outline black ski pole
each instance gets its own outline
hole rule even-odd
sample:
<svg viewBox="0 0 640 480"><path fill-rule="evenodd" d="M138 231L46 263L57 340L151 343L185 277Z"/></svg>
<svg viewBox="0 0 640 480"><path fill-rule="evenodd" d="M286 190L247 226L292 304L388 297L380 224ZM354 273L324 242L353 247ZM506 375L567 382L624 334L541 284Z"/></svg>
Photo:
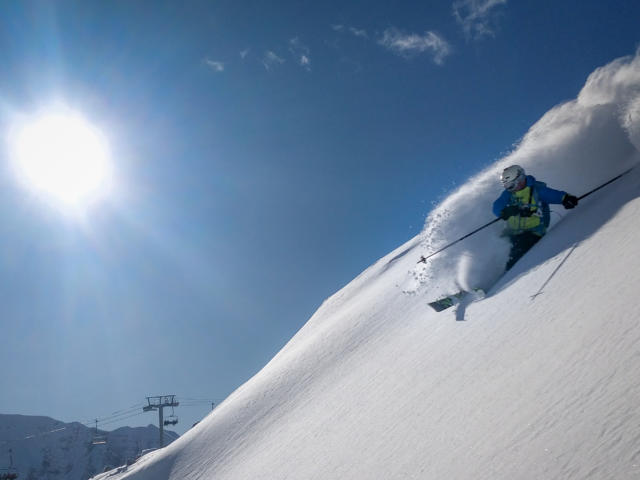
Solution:
<svg viewBox="0 0 640 480"><path fill-rule="evenodd" d="M435 252L427 256L421 256L420 260L416 263L426 263L426 260L452 246L467 238L485 228L499 221L501 218L497 218L480 227L460 238L442 248Z"/></svg>
<svg viewBox="0 0 640 480"><path fill-rule="evenodd" d="M579 201L604 187L617 180L628 173L633 169L633 167L623 172L610 180L595 188L579 197L578 198Z"/></svg>

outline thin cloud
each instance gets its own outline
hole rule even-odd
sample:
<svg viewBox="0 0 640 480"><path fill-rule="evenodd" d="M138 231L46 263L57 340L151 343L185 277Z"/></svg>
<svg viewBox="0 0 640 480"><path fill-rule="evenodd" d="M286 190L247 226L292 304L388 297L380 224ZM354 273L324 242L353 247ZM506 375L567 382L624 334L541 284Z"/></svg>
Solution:
<svg viewBox="0 0 640 480"><path fill-rule="evenodd" d="M218 61L214 61L208 58L204 60L205 64L210 67L214 71L219 73L224 72L225 68L225 66L223 62Z"/></svg>
<svg viewBox="0 0 640 480"><path fill-rule="evenodd" d="M495 8L506 5L508 0L456 0L453 4L453 14L457 22L462 28L467 38L470 39L479 40L485 37L495 36L495 26L499 12Z"/></svg>
<svg viewBox="0 0 640 480"><path fill-rule="evenodd" d="M263 57L262 62L266 70L270 70L278 65L282 65L285 61L284 59L278 56L275 52L271 51L266 51Z"/></svg>
<svg viewBox="0 0 640 480"><path fill-rule="evenodd" d="M427 31L424 35L415 34L407 34L395 28L390 28L384 31L383 36L378 43L389 50L398 55L409 58L425 53L430 53L435 63L439 65L443 64L444 60L451 52L451 46L444 38L431 31Z"/></svg>
<svg viewBox="0 0 640 480"><path fill-rule="evenodd" d="M308 71L311 70L310 49L300 41L298 37L294 37L289 42L289 50L292 55L297 63Z"/></svg>
<svg viewBox="0 0 640 480"><path fill-rule="evenodd" d="M242 60L244 60L248 55L250 51L250 48L246 48L239 53Z"/></svg>
<svg viewBox="0 0 640 480"><path fill-rule="evenodd" d="M341 33L349 33L354 36L363 38L368 39L369 37L367 31L363 29L359 29L355 27L351 26L348 27L344 25L340 24L334 24L330 27L335 31Z"/></svg>
<svg viewBox="0 0 640 480"><path fill-rule="evenodd" d="M367 33L366 30L362 29L358 29L354 27L349 27L349 32L355 36L367 39L369 38Z"/></svg>

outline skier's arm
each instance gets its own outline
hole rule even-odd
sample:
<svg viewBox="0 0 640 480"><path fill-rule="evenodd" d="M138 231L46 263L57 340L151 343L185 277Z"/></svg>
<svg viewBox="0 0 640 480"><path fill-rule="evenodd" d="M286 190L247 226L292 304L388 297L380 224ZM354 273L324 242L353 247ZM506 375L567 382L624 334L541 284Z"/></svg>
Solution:
<svg viewBox="0 0 640 480"><path fill-rule="evenodd" d="M568 195L567 192L553 189L545 186L541 186L537 188L539 198L542 202L550 204L561 204L565 196Z"/></svg>
<svg viewBox="0 0 640 480"><path fill-rule="evenodd" d="M578 198L564 191L555 190L545 186L542 186L538 191L539 198L544 202L551 204L562 204L566 209L570 209L575 208L578 204Z"/></svg>
<svg viewBox="0 0 640 480"><path fill-rule="evenodd" d="M509 203L511 195L508 191L504 190L499 198L494 201L493 206L493 212L496 217L501 217L501 212Z"/></svg>

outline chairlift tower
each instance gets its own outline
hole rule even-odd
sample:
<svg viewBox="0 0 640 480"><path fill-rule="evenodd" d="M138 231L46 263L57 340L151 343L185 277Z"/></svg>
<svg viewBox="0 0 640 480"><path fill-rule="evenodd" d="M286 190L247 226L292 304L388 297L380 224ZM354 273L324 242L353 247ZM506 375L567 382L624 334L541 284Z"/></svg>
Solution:
<svg viewBox="0 0 640 480"><path fill-rule="evenodd" d="M165 423L163 419L164 417L163 409L167 407L171 407L173 408L179 406L179 402L175 401L175 395L167 395L163 396L146 397L148 404L142 408L144 412L158 410L159 414L160 445L160 448L164 447L164 427ZM173 424L177 423L176 419L174 423Z"/></svg>
<svg viewBox="0 0 640 480"><path fill-rule="evenodd" d="M16 480L19 476L18 472L14 469L13 464L13 460L12 449L9 449L9 455L10 461L9 468L0 470L0 480Z"/></svg>

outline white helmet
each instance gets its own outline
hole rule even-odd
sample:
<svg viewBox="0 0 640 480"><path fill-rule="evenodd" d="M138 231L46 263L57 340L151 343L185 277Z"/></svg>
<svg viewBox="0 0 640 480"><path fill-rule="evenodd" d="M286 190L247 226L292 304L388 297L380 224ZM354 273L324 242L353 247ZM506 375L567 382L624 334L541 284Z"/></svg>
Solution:
<svg viewBox="0 0 640 480"><path fill-rule="evenodd" d="M504 169L501 175L501 180L503 187L507 190L511 192L518 190L520 185L524 182L526 177L524 169L518 165L513 165Z"/></svg>

